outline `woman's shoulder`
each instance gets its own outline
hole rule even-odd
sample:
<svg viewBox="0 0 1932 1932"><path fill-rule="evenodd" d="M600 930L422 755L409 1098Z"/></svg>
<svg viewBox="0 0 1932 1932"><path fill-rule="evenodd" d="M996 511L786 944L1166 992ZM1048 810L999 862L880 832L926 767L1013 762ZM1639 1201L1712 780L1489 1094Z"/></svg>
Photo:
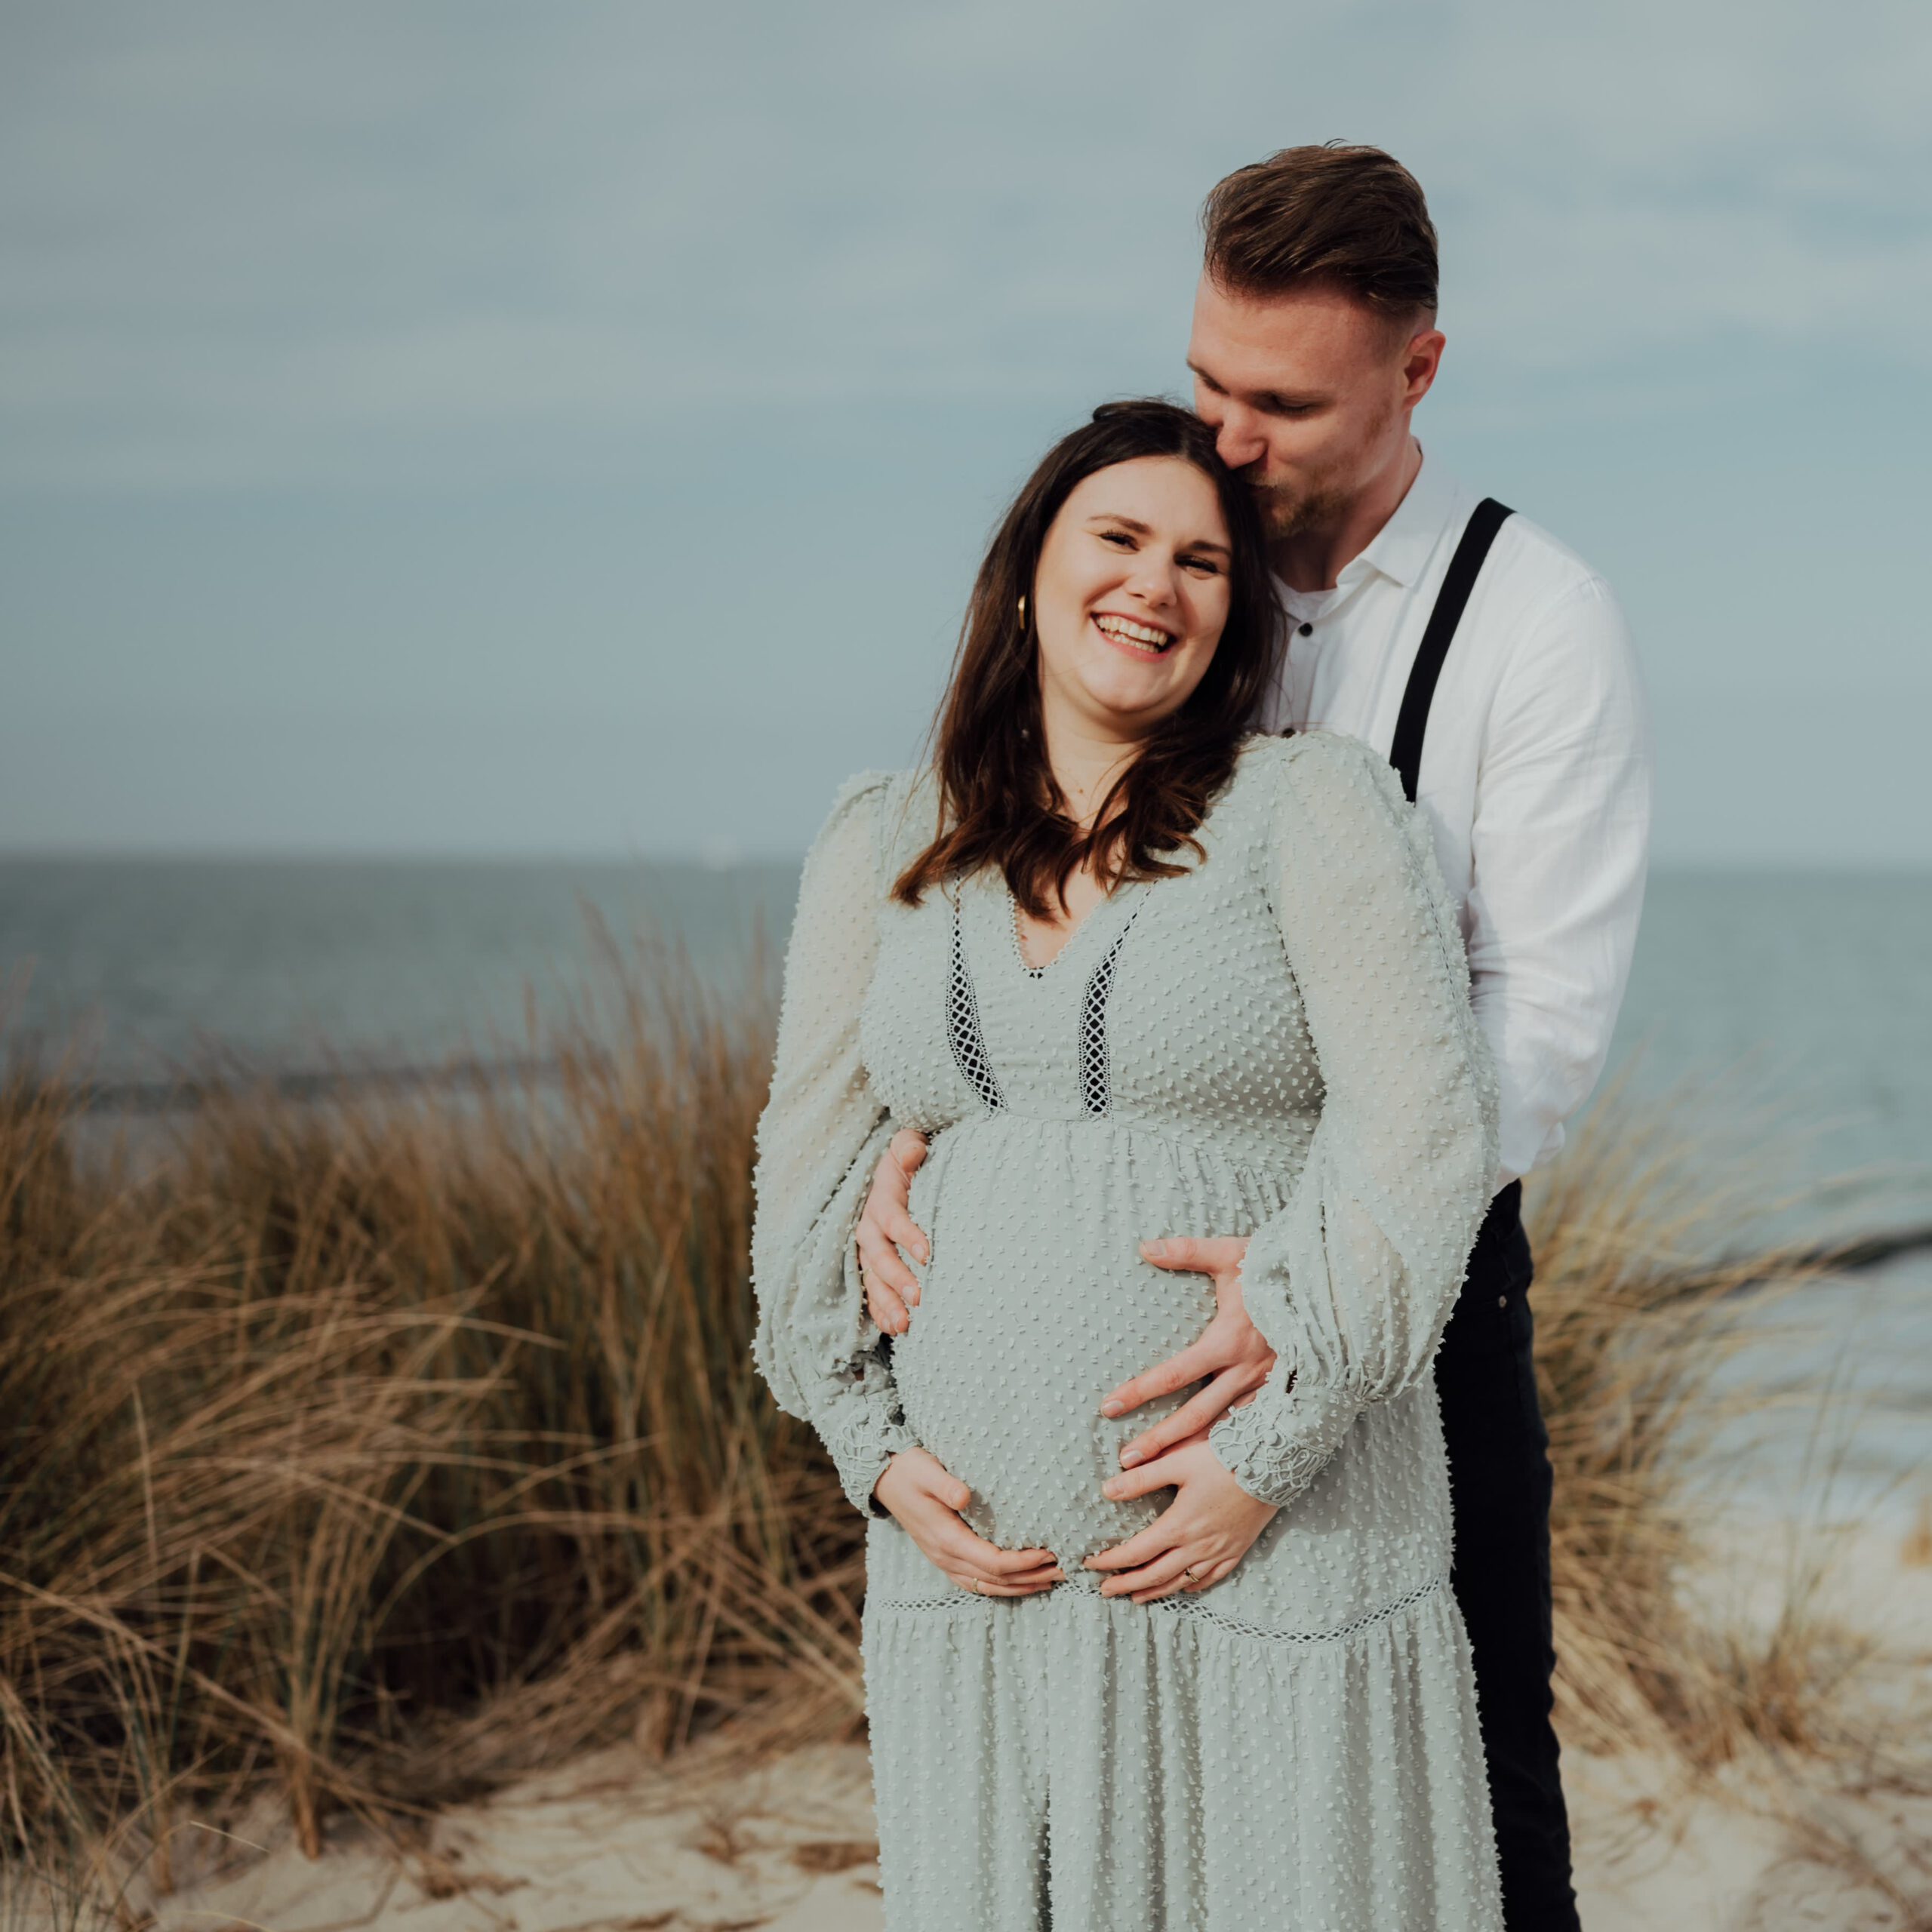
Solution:
<svg viewBox="0 0 1932 1932"><path fill-rule="evenodd" d="M931 816L926 808L935 795L934 777L928 768L909 767L897 768L868 768L853 773L838 784L814 842L814 848L863 839L869 843L878 866L894 863L915 829Z"/></svg>
<svg viewBox="0 0 1932 1932"><path fill-rule="evenodd" d="M1346 790L1366 792L1392 810L1407 805L1396 775L1382 755L1360 739L1324 728L1280 735L1257 733L1245 739L1240 749L1235 782L1270 803L1331 795Z"/></svg>

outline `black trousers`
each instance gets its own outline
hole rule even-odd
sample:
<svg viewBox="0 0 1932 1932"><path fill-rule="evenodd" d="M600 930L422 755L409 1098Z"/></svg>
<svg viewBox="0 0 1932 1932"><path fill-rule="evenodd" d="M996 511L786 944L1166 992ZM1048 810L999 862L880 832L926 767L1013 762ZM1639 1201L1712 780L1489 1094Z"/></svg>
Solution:
<svg viewBox="0 0 1932 1932"><path fill-rule="evenodd" d="M1455 1518L1452 1586L1471 1641L1508 1932L1577 1932L1579 1921L1571 1881L1569 1830L1552 1718L1552 1651L1549 1531L1552 1472L1532 1361L1531 1255L1521 1219L1519 1182L1498 1194L1482 1226L1435 1364Z"/></svg>

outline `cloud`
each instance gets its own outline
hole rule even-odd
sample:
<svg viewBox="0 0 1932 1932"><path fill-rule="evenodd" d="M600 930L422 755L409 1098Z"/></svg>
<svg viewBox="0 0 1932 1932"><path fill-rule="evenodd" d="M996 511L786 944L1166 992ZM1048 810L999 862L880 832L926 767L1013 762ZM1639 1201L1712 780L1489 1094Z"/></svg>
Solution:
<svg viewBox="0 0 1932 1932"><path fill-rule="evenodd" d="M185 0L163 11L128 0L78 10L11 9L0 125L0 478L16 488L189 486L463 472L475 461L586 461L615 426L644 426L667 411L897 398L1084 396L1177 380L1201 194L1225 170L1284 142L1342 134L1391 146L1425 180L1445 237L1445 297L1466 367L1502 393L1519 374L1547 376L1575 398L1661 386L1672 358L1730 340L1903 356L1932 287L1931 14L1921 6L1768 0L1741 35L1734 5L1623 0L1615 9L1243 3L1177 13L1146 0L918 7L825 0L817 6L446 4L296 10Z"/></svg>

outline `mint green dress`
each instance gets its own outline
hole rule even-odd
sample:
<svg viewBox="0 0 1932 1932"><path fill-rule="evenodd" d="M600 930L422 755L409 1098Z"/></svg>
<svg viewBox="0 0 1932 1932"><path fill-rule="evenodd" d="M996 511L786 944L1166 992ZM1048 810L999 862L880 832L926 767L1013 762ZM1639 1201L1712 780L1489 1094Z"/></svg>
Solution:
<svg viewBox="0 0 1932 1932"><path fill-rule="evenodd" d="M788 955L773 1087L759 1128L753 1250L757 1363L782 1407L814 1424L868 1525L863 1651L888 1927L898 1932L1496 1932L1501 1918L1468 1643L1449 1585L1451 1515L1432 1363L1493 1183L1495 1075L1471 1014L1463 944L1423 826L1380 758L1352 739L1321 733L1247 739L1180 877L1116 887L1041 969L1020 953L1011 894L997 872L972 875L906 908L888 891L936 824L930 774L865 772L842 786L808 857ZM1100 1494L1121 1444L1185 1398L1177 1395L1111 1421L1098 1412L1105 1392L1196 1338L1214 1311L1211 1283L1143 1262L1137 1243L1158 1235L1247 1235L1245 1305L1279 1358L1259 1396L1214 1426L1209 1441L1238 1483L1279 1510L1225 1580L1144 1604L1103 1596L1081 1561L1152 1521L1173 1492L1114 1503ZM887 1460L921 1444L973 1491L965 1520L996 1544L1054 1550L1068 1580L1026 1598L985 1598L952 1583L870 1497ZM900 1124L931 1137L910 1208L933 1243L907 1334L885 1338L866 1315L851 1239L875 1161Z"/></svg>

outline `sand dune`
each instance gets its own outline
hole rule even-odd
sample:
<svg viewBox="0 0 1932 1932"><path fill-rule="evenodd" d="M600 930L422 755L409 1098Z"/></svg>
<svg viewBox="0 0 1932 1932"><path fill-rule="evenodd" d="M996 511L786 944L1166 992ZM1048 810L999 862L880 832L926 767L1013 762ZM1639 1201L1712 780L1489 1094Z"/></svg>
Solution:
<svg viewBox="0 0 1932 1932"><path fill-rule="evenodd" d="M252 1926L292 1932L393 1926L421 1932L600 1932L609 1928L798 1932L869 1932L882 1924L868 1766L862 1744L799 1751L734 1779L700 1749L666 1768L628 1747L598 1752L441 1816L401 1863L362 1830L338 1822L320 1861L303 1859L284 1826L244 1823L225 1844L203 1836L198 1881L146 1903L165 1932ZM1736 1767L1718 1789L1686 1802L1664 1763L1640 1758L1590 1760L1573 1752L1567 1766L1576 1816L1579 1881L1589 1932L1897 1932L1914 1924L1900 1900L1932 1900L1932 1798L1887 1792L1857 1776L1764 1764ZM1932 1715L1932 1568L1908 1561L1896 1527L1845 1533L1834 1569L1838 1607L1857 1614L1880 1646L1869 1694L1890 1703L1909 1737L1914 1711ZM1752 1592L1776 1559L1774 1537L1741 1528L1711 1555L1711 1588ZM1895 1891L1845 1869L1826 1839L1860 1843Z"/></svg>

